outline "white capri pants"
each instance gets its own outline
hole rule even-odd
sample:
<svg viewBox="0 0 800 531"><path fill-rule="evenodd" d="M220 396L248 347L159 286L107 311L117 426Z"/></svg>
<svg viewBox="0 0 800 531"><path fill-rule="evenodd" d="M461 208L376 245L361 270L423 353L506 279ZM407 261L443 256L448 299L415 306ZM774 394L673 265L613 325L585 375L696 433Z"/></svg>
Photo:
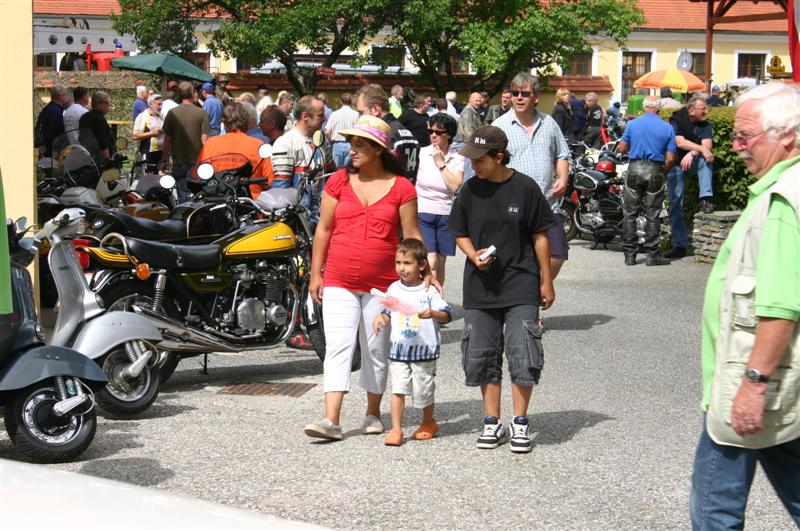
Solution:
<svg viewBox="0 0 800 531"><path fill-rule="evenodd" d="M323 319L326 344L326 354L324 362L324 392L349 392L351 383L350 379L352 360L356 346L357 333L362 347L361 357L360 385L369 393L381 394L385 390L388 373L388 349L390 330L388 325L378 336L374 333L372 324L375 318L383 309L379 298L364 292L352 292L344 288L332 287L324 287L323 296Z"/></svg>

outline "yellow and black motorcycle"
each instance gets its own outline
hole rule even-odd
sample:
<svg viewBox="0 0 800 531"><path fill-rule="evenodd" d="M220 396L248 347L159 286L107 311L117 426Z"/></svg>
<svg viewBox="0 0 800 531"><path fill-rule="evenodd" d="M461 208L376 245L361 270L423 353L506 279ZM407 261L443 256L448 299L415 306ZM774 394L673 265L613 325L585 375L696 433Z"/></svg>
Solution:
<svg viewBox="0 0 800 531"><path fill-rule="evenodd" d="M196 170L198 176L209 183L215 181L221 198L226 198L219 208L230 207L237 211L249 210L250 214L240 219L240 227L208 244L184 245L141 239L118 233L108 233L97 247L84 247L97 269L92 285L110 309L135 311L150 319L162 332L163 340L158 346L169 353L163 368L169 375L181 358L212 352L236 352L262 349L281 344L301 326L310 339L319 358L324 360L325 346L321 309L308 294L312 232L309 210L302 200L320 172L310 172L297 189L273 189L263 192L254 200L235 192L244 182L240 172L230 170L216 171L211 164L200 164Z"/></svg>

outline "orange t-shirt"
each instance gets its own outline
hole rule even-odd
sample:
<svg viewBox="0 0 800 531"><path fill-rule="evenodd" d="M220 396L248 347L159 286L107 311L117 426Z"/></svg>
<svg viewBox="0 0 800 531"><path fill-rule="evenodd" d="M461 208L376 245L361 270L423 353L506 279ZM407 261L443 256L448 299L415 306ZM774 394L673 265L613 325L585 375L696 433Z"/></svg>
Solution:
<svg viewBox="0 0 800 531"><path fill-rule="evenodd" d="M258 184L250 184L249 189L253 199L257 198L261 191L268 189L274 178L271 159L263 159L259 156L258 151L263 142L240 131L236 131L212 137L204 144L197 158L197 162L207 161L213 157L219 157L223 155L242 155L250 161L253 169L252 178L268 178L268 183ZM215 167L215 172L231 168L219 168Z"/></svg>

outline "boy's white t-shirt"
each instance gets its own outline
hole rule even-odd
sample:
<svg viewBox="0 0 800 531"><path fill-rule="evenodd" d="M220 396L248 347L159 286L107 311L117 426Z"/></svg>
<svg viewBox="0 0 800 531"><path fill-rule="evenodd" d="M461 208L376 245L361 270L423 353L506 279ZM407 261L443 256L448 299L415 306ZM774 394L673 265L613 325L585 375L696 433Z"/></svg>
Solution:
<svg viewBox="0 0 800 531"><path fill-rule="evenodd" d="M434 319L420 319L418 315L407 316L399 312L385 310L391 317L390 347L388 356L391 361L426 361L438 359L440 353L440 342L439 323ZM441 297L436 288L432 286L425 288L424 283L414 286L406 286L399 280L391 284L385 295L395 297L400 301L416 308L418 312L428 309L445 312L450 314L452 310L445 300Z"/></svg>

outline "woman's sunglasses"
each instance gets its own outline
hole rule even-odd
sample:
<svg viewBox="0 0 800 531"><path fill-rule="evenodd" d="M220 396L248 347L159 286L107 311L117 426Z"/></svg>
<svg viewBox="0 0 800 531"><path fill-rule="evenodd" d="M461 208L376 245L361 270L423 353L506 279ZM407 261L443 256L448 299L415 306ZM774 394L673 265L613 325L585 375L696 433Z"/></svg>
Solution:
<svg viewBox="0 0 800 531"><path fill-rule="evenodd" d="M437 135L441 136L447 134L448 134L448 132L444 130L433 129L429 128L427 132L431 135Z"/></svg>

